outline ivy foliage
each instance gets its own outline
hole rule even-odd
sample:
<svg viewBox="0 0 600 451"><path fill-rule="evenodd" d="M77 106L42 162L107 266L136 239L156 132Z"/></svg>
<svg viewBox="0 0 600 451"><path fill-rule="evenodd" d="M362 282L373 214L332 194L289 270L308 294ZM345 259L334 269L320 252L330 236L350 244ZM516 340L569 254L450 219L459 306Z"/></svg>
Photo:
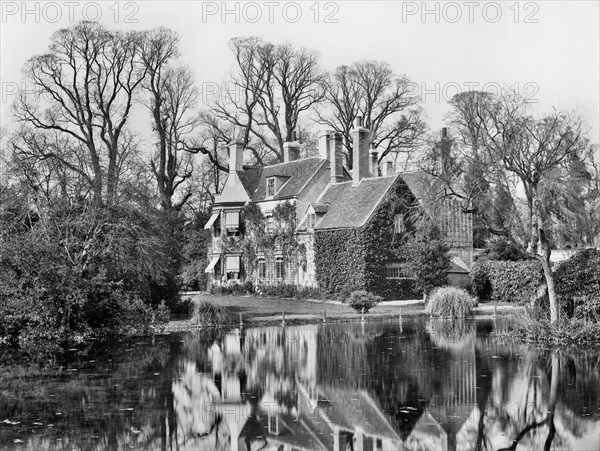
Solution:
<svg viewBox="0 0 600 451"><path fill-rule="evenodd" d="M267 231L267 218L257 204L250 202L246 204L242 212L242 221L244 225L244 233L241 242L241 249L244 255L248 274L255 273L258 255L261 253L272 256L276 251L280 251L287 261L293 260L304 247L298 241L295 235L296 225L296 210L295 205L288 201L276 205L272 213L273 227L272 233Z"/></svg>
<svg viewBox="0 0 600 451"><path fill-rule="evenodd" d="M385 269L388 262L406 258L402 253L411 230L414 230L415 221L410 218L421 211L416 199L406 184L399 177L371 217L363 227L355 229L317 230L315 234L315 257L317 282L324 292L331 294L346 291L365 290L388 299L405 299L414 297L415 281L407 279L393 280L386 278ZM399 214L407 218L406 222L408 234L394 234L394 218Z"/></svg>

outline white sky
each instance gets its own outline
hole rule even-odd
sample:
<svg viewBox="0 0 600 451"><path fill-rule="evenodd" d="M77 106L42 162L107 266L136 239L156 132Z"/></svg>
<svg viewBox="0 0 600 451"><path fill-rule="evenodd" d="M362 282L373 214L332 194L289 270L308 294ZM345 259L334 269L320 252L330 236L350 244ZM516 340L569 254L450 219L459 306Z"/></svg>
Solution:
<svg viewBox="0 0 600 451"><path fill-rule="evenodd" d="M386 60L399 74L405 74L415 83L423 100L429 126L435 130L443 126L448 107L446 102L457 90L480 89L485 85L492 90L498 86L517 86L522 94L538 101L540 113L554 107L567 110L576 109L587 121L593 143L600 140L600 2L596 0L583 1L415 2L387 1L290 2L284 1L260 2L141 1L116 3L111 0L106 2L73 1L39 2L2 1L0 71L2 86L1 124L5 126L10 124L9 107L14 99L14 90L21 85L20 69L29 57L46 50L52 33L81 19L93 19L100 13L100 21L113 29L145 29L166 25L181 35L181 61L194 70L199 88L223 82L231 68L232 58L227 43L232 37L255 35L276 43L286 42L315 49L320 53L322 65L328 70L363 59ZM223 18L224 6L233 12ZM425 7L432 12L423 17ZM298 12L302 16L294 23Z"/></svg>

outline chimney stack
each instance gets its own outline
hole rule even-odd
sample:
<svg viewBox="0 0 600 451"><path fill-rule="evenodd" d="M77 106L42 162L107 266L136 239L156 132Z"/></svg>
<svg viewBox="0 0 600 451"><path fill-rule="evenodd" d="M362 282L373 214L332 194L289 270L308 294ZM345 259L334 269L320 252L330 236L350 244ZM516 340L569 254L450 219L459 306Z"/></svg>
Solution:
<svg viewBox="0 0 600 451"><path fill-rule="evenodd" d="M284 153L284 162L289 162L294 161L300 159L300 144L298 140L297 141L297 136L296 131L292 131L292 141L283 143Z"/></svg>
<svg viewBox="0 0 600 451"><path fill-rule="evenodd" d="M370 165L370 171L371 177L378 177L379 175L378 153L377 149L372 142L370 145L369 155Z"/></svg>
<svg viewBox="0 0 600 451"><path fill-rule="evenodd" d="M394 174L395 173L394 169L394 165L393 161L389 161L389 160L384 163L384 168L383 170L384 174L382 175L386 176L390 176Z"/></svg>
<svg viewBox="0 0 600 451"><path fill-rule="evenodd" d="M353 137L353 184L355 185L359 183L362 178L368 177L371 170L369 166L369 146L370 142L369 137L369 130L363 127L362 116L357 116L354 121L354 127L352 131Z"/></svg>
<svg viewBox="0 0 600 451"><path fill-rule="evenodd" d="M330 175L330 179L331 183L342 182L344 181L343 170L343 149L342 134L339 132L334 132L329 135Z"/></svg>
<svg viewBox="0 0 600 451"><path fill-rule="evenodd" d="M243 141L239 140L235 140L230 143L229 148L229 173L234 173L237 171L243 171Z"/></svg>
<svg viewBox="0 0 600 451"><path fill-rule="evenodd" d="M322 159L330 159L329 142L329 136L335 132L332 130L326 130L320 133L319 140L319 157Z"/></svg>

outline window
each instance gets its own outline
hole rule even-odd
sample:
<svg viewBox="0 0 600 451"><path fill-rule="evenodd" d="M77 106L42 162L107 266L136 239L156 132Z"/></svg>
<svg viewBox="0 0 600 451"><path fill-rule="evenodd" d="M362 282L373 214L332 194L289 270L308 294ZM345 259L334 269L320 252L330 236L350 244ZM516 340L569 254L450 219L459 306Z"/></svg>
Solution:
<svg viewBox="0 0 600 451"><path fill-rule="evenodd" d="M313 230L316 222L316 214L312 213L314 214L308 214L307 217L306 225L308 230Z"/></svg>
<svg viewBox="0 0 600 451"><path fill-rule="evenodd" d="M404 222L405 215L403 214L396 214L394 218L394 233L399 234L405 233L406 231L405 220Z"/></svg>
<svg viewBox="0 0 600 451"><path fill-rule="evenodd" d="M267 196L270 197L275 195L275 179L274 177L270 177L268 178L267 179Z"/></svg>
<svg viewBox="0 0 600 451"><path fill-rule="evenodd" d="M266 233L271 234L274 232L275 224L273 216L267 216L266 221Z"/></svg>
<svg viewBox="0 0 600 451"><path fill-rule="evenodd" d="M267 271L266 270L266 262L264 258L259 258L258 261L258 277L265 280Z"/></svg>
<svg viewBox="0 0 600 451"><path fill-rule="evenodd" d="M230 211L226 212L225 217L226 228L235 230L239 229L240 221L240 212L238 211Z"/></svg>
<svg viewBox="0 0 600 451"><path fill-rule="evenodd" d="M240 273L240 256L236 256L228 255L226 258L226 271L228 280L235 279L239 279Z"/></svg>
<svg viewBox="0 0 600 451"><path fill-rule="evenodd" d="M276 257L275 264L275 275L277 279L283 279L285 276L285 271L283 257Z"/></svg>
<svg viewBox="0 0 600 451"><path fill-rule="evenodd" d="M410 279L414 276L408 272L404 269L400 263L394 263L386 265L385 272L386 279Z"/></svg>

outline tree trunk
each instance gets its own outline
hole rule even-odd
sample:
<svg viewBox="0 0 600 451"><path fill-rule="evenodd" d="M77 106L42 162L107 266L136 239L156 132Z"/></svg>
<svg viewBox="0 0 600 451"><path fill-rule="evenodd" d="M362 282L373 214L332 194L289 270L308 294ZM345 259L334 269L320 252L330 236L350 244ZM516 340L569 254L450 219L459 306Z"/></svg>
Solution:
<svg viewBox="0 0 600 451"><path fill-rule="evenodd" d="M546 237L544 229L543 213L538 196L536 194L534 201L535 210L537 219L538 231L538 238L542 251L539 257L541 259L544 277L546 282L550 308L550 322L553 324L558 321L559 317L555 287L553 276L550 264L550 259L551 253L550 244Z"/></svg>

